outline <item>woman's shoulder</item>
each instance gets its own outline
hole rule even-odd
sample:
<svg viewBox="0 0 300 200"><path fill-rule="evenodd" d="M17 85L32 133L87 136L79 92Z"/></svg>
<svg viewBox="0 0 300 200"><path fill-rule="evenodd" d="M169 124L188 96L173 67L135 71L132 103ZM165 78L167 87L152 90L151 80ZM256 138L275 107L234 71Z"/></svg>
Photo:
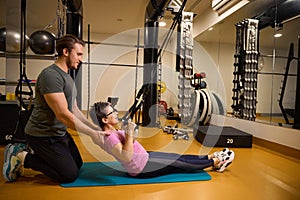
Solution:
<svg viewBox="0 0 300 200"><path fill-rule="evenodd" d="M110 135L104 137L105 144L107 148L111 148L115 146L116 144L121 143L123 142L125 137L118 131L110 130L106 131L110 133Z"/></svg>
<svg viewBox="0 0 300 200"><path fill-rule="evenodd" d="M125 134L124 130L110 130L106 131L110 133L111 134L106 137L111 138L116 138L116 137L120 139L120 136L123 137L125 136Z"/></svg>
<svg viewBox="0 0 300 200"><path fill-rule="evenodd" d="M123 134L121 135L125 134L125 131L123 130L117 130L115 131L119 134Z"/></svg>

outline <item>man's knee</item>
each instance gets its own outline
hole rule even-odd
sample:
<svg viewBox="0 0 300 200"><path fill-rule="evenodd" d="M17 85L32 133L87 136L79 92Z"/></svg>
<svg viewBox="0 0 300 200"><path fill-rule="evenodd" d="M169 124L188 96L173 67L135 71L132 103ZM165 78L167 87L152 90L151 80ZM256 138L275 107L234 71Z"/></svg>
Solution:
<svg viewBox="0 0 300 200"><path fill-rule="evenodd" d="M74 182L78 176L78 171L80 170L68 170L63 174L61 176L59 182L62 183L67 183Z"/></svg>

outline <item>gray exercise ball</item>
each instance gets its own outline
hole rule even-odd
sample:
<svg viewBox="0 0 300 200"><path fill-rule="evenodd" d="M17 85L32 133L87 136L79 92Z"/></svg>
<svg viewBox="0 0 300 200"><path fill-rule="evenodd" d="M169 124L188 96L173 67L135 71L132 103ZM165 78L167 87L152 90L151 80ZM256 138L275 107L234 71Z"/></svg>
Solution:
<svg viewBox="0 0 300 200"><path fill-rule="evenodd" d="M21 37L20 33L14 30L12 30L6 31L6 29L5 27L0 29L0 51L11 53L19 53L20 51L20 47ZM27 51L29 44L29 39L27 35L25 35L25 51Z"/></svg>
<svg viewBox="0 0 300 200"><path fill-rule="evenodd" d="M30 36L30 43L29 45L31 50L36 54L53 54L55 51L55 35L45 30L34 31Z"/></svg>

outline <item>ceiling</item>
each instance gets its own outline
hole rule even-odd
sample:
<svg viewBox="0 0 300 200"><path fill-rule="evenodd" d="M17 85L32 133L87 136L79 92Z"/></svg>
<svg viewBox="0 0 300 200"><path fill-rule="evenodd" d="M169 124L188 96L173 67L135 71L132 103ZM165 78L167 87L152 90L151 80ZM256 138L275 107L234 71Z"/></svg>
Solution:
<svg viewBox="0 0 300 200"><path fill-rule="evenodd" d="M144 20L145 13L149 0L82 0L83 16L83 28L86 32L89 23L91 32L94 32L108 34L115 34L127 30L135 28L140 28L144 27ZM54 0L27 0L26 13L27 19L26 26L38 29L43 29L48 25L53 24L52 30L57 29L56 21L57 17L57 10L61 10L62 6L58 9L58 1ZM210 6L212 0L188 0L184 11L192 11L197 14L199 14L208 7ZM0 21L0 25L5 25L5 12L10 13L15 18L20 12L20 6L19 4L20 0L0 0L0 5L5 5L5 1L10 2L14 2L15 8L14 14L12 11L5 10L5 6L1 6L2 10L0 13L1 18Z"/></svg>
<svg viewBox="0 0 300 200"><path fill-rule="evenodd" d="M254 17L262 13L267 9L271 7L269 5L271 1L275 2L275 0L257 0L251 2L247 5L225 19L218 23L213 26L214 27L213 31L206 31L194 38L198 41L212 42L231 43L235 43L236 32L235 25L236 24L246 18ZM275 44L277 47L287 49L291 41L296 41L300 32L300 14L291 20L287 20L283 24L282 30L277 31L283 34L283 36L279 38L275 41L273 36L276 30L270 26L260 30L260 46L269 47L274 47Z"/></svg>
<svg viewBox="0 0 300 200"><path fill-rule="evenodd" d="M89 23L91 32L106 34L116 34L131 29L140 28L144 27L144 19L146 7L148 4L149 0L82 0L83 16L83 29L86 33ZM235 43L235 29L234 24L245 18L254 16L259 14L267 8L270 3L276 0L252 0L248 5L215 25L215 30L212 32L205 32L195 38L199 41L208 41L215 42L219 41L231 43ZM62 10L62 6L58 4L59 0L27 0L26 13L26 25L33 30L39 30L48 27L48 30L54 33L57 33L57 23L58 15L57 10ZM2 28L8 21L6 16L12 16L11 18L16 22L16 18L20 18L20 0L0 0L0 24ZM194 21L201 20L201 14L211 7L211 0L187 0L185 11L193 12L195 15ZM282 30L293 32L294 34L299 33L299 25L295 22L297 24ZM171 12L166 12L164 18L171 21L174 16L169 13ZM2 5L13 4L13 9L8 9ZM274 41L270 38L267 42L270 44Z"/></svg>

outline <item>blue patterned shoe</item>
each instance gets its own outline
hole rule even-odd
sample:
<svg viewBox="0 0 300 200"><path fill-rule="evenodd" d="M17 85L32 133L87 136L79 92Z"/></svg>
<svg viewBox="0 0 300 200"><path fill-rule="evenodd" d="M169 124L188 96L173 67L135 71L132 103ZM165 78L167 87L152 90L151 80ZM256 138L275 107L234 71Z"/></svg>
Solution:
<svg viewBox="0 0 300 200"><path fill-rule="evenodd" d="M4 153L4 157L3 174L4 178L8 181L11 182L15 181L20 173L21 165L22 165L21 160L17 157L17 153L21 152L25 147L25 145L23 144L8 144L5 148Z"/></svg>

